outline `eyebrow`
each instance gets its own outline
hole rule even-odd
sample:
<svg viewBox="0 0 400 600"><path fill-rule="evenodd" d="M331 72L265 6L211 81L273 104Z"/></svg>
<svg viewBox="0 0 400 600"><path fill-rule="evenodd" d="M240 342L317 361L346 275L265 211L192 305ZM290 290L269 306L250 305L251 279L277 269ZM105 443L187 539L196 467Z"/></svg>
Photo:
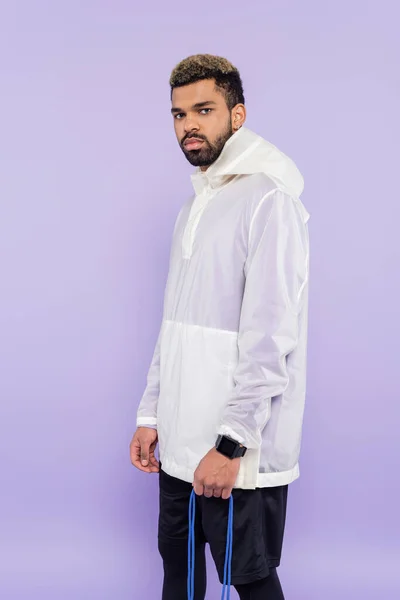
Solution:
<svg viewBox="0 0 400 600"><path fill-rule="evenodd" d="M193 105L192 109L194 110L198 110L206 107L212 105L216 105L216 102L212 101L203 101L205 102L200 102ZM176 107L171 108L171 113L174 114L185 112L183 109Z"/></svg>

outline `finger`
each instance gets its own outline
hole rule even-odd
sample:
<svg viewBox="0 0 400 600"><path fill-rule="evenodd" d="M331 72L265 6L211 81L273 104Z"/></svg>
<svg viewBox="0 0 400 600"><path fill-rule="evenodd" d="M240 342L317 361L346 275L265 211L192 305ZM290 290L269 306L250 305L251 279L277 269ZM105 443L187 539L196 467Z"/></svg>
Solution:
<svg viewBox="0 0 400 600"><path fill-rule="evenodd" d="M216 498L220 498L222 493L222 490L219 488L214 488L213 495Z"/></svg>
<svg viewBox="0 0 400 600"><path fill-rule="evenodd" d="M150 465L154 466L158 468L159 468L159 462L155 455L155 451L157 446L157 440L150 445L149 450L149 457Z"/></svg>
<svg viewBox="0 0 400 600"><path fill-rule="evenodd" d="M140 452L140 445L138 441L139 440L133 440L130 445L130 456L132 464L136 459L138 459Z"/></svg>
<svg viewBox="0 0 400 600"><path fill-rule="evenodd" d="M214 490L213 488L209 486L205 486L204 489L204 496L207 498L211 498L213 496Z"/></svg>
<svg viewBox="0 0 400 600"><path fill-rule="evenodd" d="M150 462L151 466L159 468L159 462L155 456L154 455L150 455Z"/></svg>
<svg viewBox="0 0 400 600"><path fill-rule="evenodd" d="M152 473L150 474L158 473L160 469L156 466L154 466L150 463L148 467L141 467L148 470L147 472Z"/></svg>
<svg viewBox="0 0 400 600"><path fill-rule="evenodd" d="M221 495L222 497L222 499L227 500L231 496L232 488L224 488Z"/></svg>
<svg viewBox="0 0 400 600"><path fill-rule="evenodd" d="M149 465L148 465L152 470L152 472L158 472L159 470L159 462L154 453L154 451L152 452L151 450L149 457Z"/></svg>
<svg viewBox="0 0 400 600"><path fill-rule="evenodd" d="M201 496L203 495L204 491L204 486L198 482L195 482L193 486L195 491L196 495Z"/></svg>
<svg viewBox="0 0 400 600"><path fill-rule="evenodd" d="M140 458L136 458L138 459L132 460L132 462L133 466L137 468L139 470L146 473L151 473L151 467L147 466L148 467L143 466Z"/></svg>

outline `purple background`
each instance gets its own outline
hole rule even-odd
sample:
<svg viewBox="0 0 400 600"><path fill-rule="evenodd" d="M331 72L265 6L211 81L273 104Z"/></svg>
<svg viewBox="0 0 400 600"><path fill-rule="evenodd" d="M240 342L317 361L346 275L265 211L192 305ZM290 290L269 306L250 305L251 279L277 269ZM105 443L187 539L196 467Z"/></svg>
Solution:
<svg viewBox="0 0 400 600"><path fill-rule="evenodd" d="M1 472L0 597L5 600L98 600L159 599L162 575L156 540L157 480L134 471L130 465L128 448L160 320L171 232L178 209L191 191L189 169L175 141L169 109L168 76L175 63L192 52L225 54L242 72L248 104L248 124L294 158L306 178L304 202L312 215L310 230L312 241L308 395L300 478L291 488L283 564L280 570L287 600L392 599L400 597L398 492L399 350L399 165L400 48L396 2L288 1L173 3L112 0L24 1L0 3L0 253L1 301L0 322ZM219 597L219 587L210 564L210 599Z"/></svg>

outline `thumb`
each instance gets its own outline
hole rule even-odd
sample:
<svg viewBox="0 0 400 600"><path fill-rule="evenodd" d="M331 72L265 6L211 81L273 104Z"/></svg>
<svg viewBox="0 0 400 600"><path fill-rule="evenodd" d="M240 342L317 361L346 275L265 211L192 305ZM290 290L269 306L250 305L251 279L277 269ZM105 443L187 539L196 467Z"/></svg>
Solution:
<svg viewBox="0 0 400 600"><path fill-rule="evenodd" d="M144 442L141 446L141 462L142 466L148 466L149 462L149 444L148 442Z"/></svg>

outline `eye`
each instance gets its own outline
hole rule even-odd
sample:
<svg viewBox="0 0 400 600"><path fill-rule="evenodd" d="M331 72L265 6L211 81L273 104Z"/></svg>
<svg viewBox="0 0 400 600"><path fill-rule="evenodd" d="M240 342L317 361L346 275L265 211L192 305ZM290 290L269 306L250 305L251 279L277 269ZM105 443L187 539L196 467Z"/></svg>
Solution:
<svg viewBox="0 0 400 600"><path fill-rule="evenodd" d="M182 113L177 113L179 114L175 114L175 119L177 120L181 120L184 116L184 114Z"/></svg>
<svg viewBox="0 0 400 600"><path fill-rule="evenodd" d="M206 115L213 111L212 110L211 108L205 108L200 110L200 113Z"/></svg>

